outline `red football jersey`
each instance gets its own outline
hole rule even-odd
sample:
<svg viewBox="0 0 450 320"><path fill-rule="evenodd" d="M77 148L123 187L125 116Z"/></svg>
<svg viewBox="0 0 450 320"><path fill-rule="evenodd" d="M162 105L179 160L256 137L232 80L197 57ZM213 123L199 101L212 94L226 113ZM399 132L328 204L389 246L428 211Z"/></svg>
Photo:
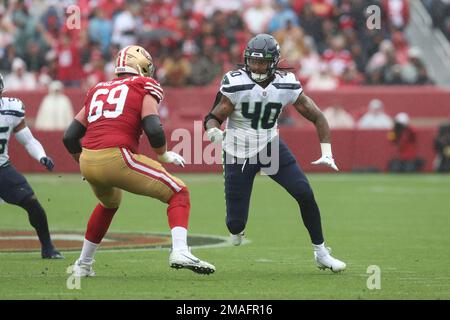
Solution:
<svg viewBox="0 0 450 320"><path fill-rule="evenodd" d="M123 78L116 78L110 81L105 82L101 82L89 90L84 104L87 126L86 133L82 141L82 147L95 150L113 147L124 147L130 149L133 153L137 153L139 139L142 133L141 117L141 113L144 96L149 94L156 99L158 103L163 99L163 90L157 81L149 77L137 76Z"/></svg>

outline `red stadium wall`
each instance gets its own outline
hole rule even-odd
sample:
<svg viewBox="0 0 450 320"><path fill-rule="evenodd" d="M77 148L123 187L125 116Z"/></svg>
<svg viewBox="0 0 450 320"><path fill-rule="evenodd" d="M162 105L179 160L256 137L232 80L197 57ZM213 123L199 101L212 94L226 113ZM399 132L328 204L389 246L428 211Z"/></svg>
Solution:
<svg viewBox="0 0 450 320"><path fill-rule="evenodd" d="M395 148L387 141L387 131L334 130L333 135L333 150L337 165L343 172L363 167L375 167L382 171L386 169L387 162L395 155ZM328 171L320 167L312 166L310 162L316 160L320 154L320 147L316 132L312 129L283 128L280 133L295 155L305 171L313 172L318 171ZM57 172L78 172L78 167L65 150L61 140L63 132L35 132L35 136L41 141L49 155L55 160ZM14 141L10 144L10 155L15 166L22 172L46 172L38 163L30 158L24 148ZM431 171L435 154L432 147L434 137L436 133L436 129L418 129L418 135L419 155L425 159L426 163L425 171ZM170 165L165 166L173 172L218 172L222 169L220 164L208 165L201 160L202 164L192 164L183 169ZM152 152L147 142L143 141L140 152L152 156ZM203 142L201 151L209 144L207 142ZM190 149L193 156L194 144ZM166 130L168 137L170 137L170 130ZM172 146L179 142L171 142ZM193 134L194 130L188 130Z"/></svg>
<svg viewBox="0 0 450 320"><path fill-rule="evenodd" d="M331 105L341 105L356 117L360 116L366 110L368 102L375 97L384 101L386 111L390 116L402 111L408 112L413 120L424 119L450 120L450 91L433 87L360 87L343 89L331 92L307 92L323 109ZM332 135L334 153L337 164L342 171L348 171L358 168L371 166L385 171L388 160L396 153L394 147L387 141L387 131L333 130ZM164 121L167 137L176 128L185 128L192 133L194 129L193 121L200 121L210 108L215 97L217 87L206 87L202 88L185 88L181 89L169 88L165 89L165 98L163 102L169 110L169 117ZM320 153L319 141L312 124L281 129L281 135L293 151L305 171L324 171L323 169L311 166L310 162L317 159ZM42 143L50 156L54 158L57 172L78 172L78 167L66 152L61 142L62 132L40 132L33 130L35 135ZM436 125L432 127L418 127L419 155L426 160L425 171L430 171L435 154L433 148L433 139L437 131ZM40 165L29 157L24 149L13 139L10 145L10 156L17 168L24 172L44 172ZM20 98L26 104L27 118L34 118L46 92L8 92L7 95ZM166 167L175 172L209 172L222 170L220 165L193 164L184 169L177 168L171 165ZM85 94L82 90L65 90L72 102L75 111L79 110ZM146 141L143 142L141 152L151 155L151 151ZM290 112L294 118L300 117L294 112ZM207 142L202 142L203 147L207 146ZM169 144L175 145L176 141Z"/></svg>

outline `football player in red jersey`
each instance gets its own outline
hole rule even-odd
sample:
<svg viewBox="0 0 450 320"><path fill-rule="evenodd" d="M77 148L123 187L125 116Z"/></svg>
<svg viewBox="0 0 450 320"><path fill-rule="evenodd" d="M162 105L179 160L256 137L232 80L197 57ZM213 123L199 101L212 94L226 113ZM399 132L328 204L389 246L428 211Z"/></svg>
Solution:
<svg viewBox="0 0 450 320"><path fill-rule="evenodd" d="M163 98L163 91L158 82L151 78L154 68L151 56L143 47L133 45L122 49L118 54L115 70L116 78L110 81L99 83L89 90L83 107L64 134L63 141L67 149L79 164L81 172L90 185L100 202L93 211L88 223L83 246L80 257L73 266L74 276L95 276L92 266L96 250L107 231L114 215L121 202L122 190L158 199L168 204L167 214L172 237L172 248L169 258L169 265L173 268L186 268L201 274L209 274L215 271L214 266L197 258L190 253L187 243L187 232L190 208L190 199L188 189L182 181L168 173L159 162L137 153L140 135L144 131L160 162L173 163L184 167L185 161L181 156L171 151L167 151L165 136L158 112L158 104Z"/></svg>

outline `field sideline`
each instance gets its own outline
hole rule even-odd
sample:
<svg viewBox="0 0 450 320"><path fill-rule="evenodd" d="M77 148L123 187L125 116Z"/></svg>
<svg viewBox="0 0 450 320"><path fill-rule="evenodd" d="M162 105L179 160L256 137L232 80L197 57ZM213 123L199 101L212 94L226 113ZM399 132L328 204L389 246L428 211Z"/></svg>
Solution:
<svg viewBox="0 0 450 320"><path fill-rule="evenodd" d="M81 280L81 290L68 290L66 269L77 257L80 252L63 252L67 259L60 261L46 261L41 259L38 253L0 253L0 300L5 299L450 299L450 258L447 251L450 246L450 175L371 175L338 173L334 174L308 174L321 210L325 239L335 255L347 263L348 269L342 275L318 270L314 264L309 238L300 218L297 204L284 190L267 177L257 177L252 196L247 234L250 242L240 247L194 248L192 253L216 265L217 272L210 276L200 276L187 270L173 270L168 267L168 250L114 251L99 251L96 257L96 278ZM79 175L56 174L52 175L26 175L47 212L51 230L84 231L90 213L97 202L86 182L82 181ZM191 207L190 234L227 236L222 174L212 175L179 175L191 189ZM111 232L141 232L168 233L165 205L155 200L124 193L122 205L110 228ZM0 204L0 230L31 230L25 213L21 208ZM372 265L380 266L381 274L381 289L369 290L366 285L368 277L367 268Z"/></svg>

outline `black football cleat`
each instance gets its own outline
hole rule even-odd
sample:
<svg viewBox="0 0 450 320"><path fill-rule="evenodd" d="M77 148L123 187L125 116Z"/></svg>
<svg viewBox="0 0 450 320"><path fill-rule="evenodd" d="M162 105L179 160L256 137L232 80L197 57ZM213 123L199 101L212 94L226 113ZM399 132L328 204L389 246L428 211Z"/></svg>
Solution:
<svg viewBox="0 0 450 320"><path fill-rule="evenodd" d="M53 248L49 250L43 250L41 251L41 255L42 259L64 259L64 256L58 251L55 249Z"/></svg>

